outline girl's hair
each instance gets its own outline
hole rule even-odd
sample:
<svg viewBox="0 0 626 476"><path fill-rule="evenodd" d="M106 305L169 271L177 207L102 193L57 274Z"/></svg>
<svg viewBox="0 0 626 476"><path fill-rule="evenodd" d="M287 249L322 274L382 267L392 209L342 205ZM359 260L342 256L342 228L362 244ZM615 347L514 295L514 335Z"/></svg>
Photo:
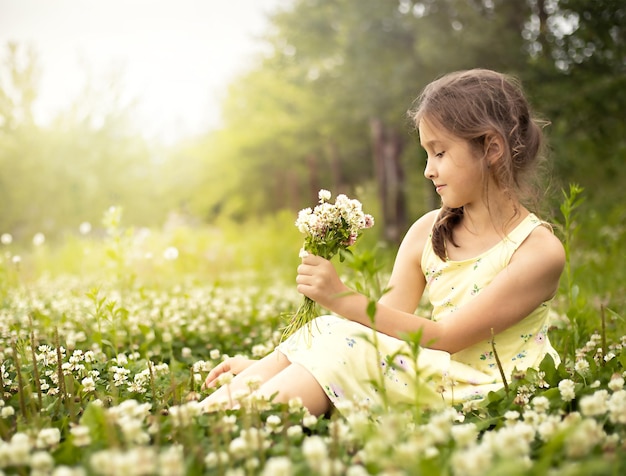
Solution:
<svg viewBox="0 0 626 476"><path fill-rule="evenodd" d="M542 125L533 116L520 84L515 78L489 70L475 69L447 74L426 86L409 112L409 116L416 128L424 118L430 123L442 127L455 136L468 141L485 163L485 168L499 188L508 196L522 200L532 195L531 174L534 170L543 142ZM442 260L446 259L445 240L457 246L453 239L453 230L463 217L463 207L453 208L443 206L432 232L433 250ZM487 163L487 155L494 138L502 140L502 156L491 163Z"/></svg>

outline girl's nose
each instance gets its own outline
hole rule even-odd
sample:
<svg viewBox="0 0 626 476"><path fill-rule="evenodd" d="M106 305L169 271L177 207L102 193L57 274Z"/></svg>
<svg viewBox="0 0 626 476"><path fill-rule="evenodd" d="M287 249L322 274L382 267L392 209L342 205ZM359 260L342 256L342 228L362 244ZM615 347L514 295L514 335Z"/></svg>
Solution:
<svg viewBox="0 0 626 476"><path fill-rule="evenodd" d="M424 171L424 175L427 179L432 180L435 176L435 170L430 161L427 160L425 169Z"/></svg>

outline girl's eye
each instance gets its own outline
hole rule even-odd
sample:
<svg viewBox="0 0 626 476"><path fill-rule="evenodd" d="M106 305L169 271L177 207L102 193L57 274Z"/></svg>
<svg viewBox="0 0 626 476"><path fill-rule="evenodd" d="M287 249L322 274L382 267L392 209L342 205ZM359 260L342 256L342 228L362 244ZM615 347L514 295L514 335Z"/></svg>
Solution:
<svg viewBox="0 0 626 476"><path fill-rule="evenodd" d="M443 157L443 156L445 153L445 151L441 151L441 152L435 154L435 157L439 158Z"/></svg>

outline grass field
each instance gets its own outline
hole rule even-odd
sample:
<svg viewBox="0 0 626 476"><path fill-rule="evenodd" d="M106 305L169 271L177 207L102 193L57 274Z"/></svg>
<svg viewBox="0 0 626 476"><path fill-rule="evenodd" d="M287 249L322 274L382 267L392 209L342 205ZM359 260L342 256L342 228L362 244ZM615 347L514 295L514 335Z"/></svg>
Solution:
<svg viewBox="0 0 626 476"><path fill-rule="evenodd" d="M328 418L314 418L296 401L282 406L239 394L242 410L201 413L196 402L205 395L199 388L208 371L227 355L265 356L278 342L286 314L294 311L301 299L292 285L301 241L289 214L247 225L223 223L203 228L184 226L169 230L135 230L123 226L120 209L106 211L103 232L86 229L54 245L38 237L36 244L14 242L5 235L0 246L0 387L0 469L4 474L63 475L166 475L199 474L240 475L306 475L425 474L431 475L626 474L626 331L624 320L623 228L581 210L576 191L565 197L558 220L569 258L554 311L554 327L549 334L563 361L558 367L546 359L540 369L514 375L506 388L484 401L427 414L416 407L371 408L350 404ZM355 250L356 264L340 266L342 274L355 285L376 292L391 264L391 252L365 241Z"/></svg>

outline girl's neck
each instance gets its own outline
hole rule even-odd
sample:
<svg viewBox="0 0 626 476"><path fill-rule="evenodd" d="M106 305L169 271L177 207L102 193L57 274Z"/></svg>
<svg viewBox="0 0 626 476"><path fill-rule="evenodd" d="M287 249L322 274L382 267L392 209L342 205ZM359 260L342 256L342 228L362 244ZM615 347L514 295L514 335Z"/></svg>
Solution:
<svg viewBox="0 0 626 476"><path fill-rule="evenodd" d="M471 233L478 236L495 232L504 236L530 213L516 200L510 198L498 197L497 199L487 200L483 203L467 205L464 209L464 213L460 225L465 228Z"/></svg>

